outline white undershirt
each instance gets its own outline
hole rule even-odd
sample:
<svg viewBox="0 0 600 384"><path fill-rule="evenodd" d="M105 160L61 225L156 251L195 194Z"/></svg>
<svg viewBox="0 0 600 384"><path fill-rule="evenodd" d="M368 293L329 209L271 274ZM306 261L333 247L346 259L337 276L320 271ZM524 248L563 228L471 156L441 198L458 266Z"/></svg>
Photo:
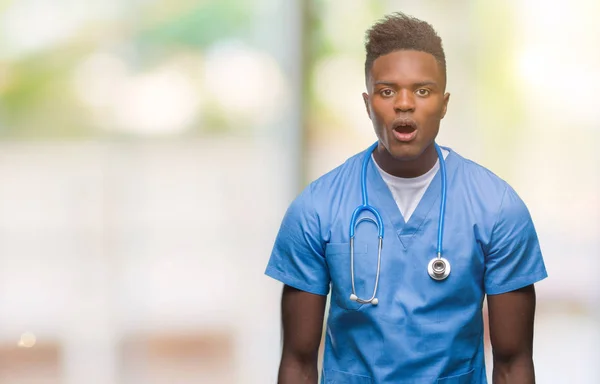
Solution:
<svg viewBox="0 0 600 384"><path fill-rule="evenodd" d="M388 186L399 209L406 223L414 212L439 168L439 160L437 160L434 166L427 172L420 176L412 178L402 178L389 174L382 170L372 156L373 160L383 179ZM449 153L446 149L442 149L443 158L446 159Z"/></svg>

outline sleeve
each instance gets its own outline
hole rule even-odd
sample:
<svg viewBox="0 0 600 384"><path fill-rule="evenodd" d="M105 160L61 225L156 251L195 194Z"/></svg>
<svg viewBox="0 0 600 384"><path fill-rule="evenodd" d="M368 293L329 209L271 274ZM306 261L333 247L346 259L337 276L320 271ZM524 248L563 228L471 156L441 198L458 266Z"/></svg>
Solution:
<svg viewBox="0 0 600 384"><path fill-rule="evenodd" d="M507 186L500 206L500 210L492 232L490 243L486 254L484 283L486 294L492 295L509 292L535 283L546 278L547 274L536 231L529 212L525 204L511 187Z"/></svg>
<svg viewBox="0 0 600 384"><path fill-rule="evenodd" d="M324 246L321 239L319 221L312 200L311 192L309 187L293 201L285 214L281 225L266 269L265 274L285 284L300 290L319 295L327 295L329 290L330 277L325 257Z"/></svg>

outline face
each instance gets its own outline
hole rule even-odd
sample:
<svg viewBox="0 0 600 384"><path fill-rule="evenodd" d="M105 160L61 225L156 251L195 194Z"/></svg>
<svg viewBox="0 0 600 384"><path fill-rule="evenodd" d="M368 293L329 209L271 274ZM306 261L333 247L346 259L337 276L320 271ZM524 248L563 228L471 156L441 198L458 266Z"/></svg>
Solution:
<svg viewBox="0 0 600 384"><path fill-rule="evenodd" d="M393 159L403 161L418 160L427 152L435 154L433 143L438 133L440 121L445 115L450 94L445 93L445 79L443 71L433 55L424 52L409 50L400 50L379 57L374 61L367 80L367 93L362 93L368 114L372 122L381 147L385 147Z"/></svg>

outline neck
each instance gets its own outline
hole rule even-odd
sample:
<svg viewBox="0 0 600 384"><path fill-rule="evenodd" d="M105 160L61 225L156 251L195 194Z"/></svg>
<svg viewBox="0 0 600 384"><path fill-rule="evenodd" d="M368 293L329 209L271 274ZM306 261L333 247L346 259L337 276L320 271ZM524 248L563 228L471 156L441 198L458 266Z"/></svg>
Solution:
<svg viewBox="0 0 600 384"><path fill-rule="evenodd" d="M420 176L426 173L433 168L438 158L437 152L432 142L432 144L424 150L422 154L417 157L412 159L402 160L394 158L380 143L373 153L374 159L382 170L389 174L403 178L412 178Z"/></svg>

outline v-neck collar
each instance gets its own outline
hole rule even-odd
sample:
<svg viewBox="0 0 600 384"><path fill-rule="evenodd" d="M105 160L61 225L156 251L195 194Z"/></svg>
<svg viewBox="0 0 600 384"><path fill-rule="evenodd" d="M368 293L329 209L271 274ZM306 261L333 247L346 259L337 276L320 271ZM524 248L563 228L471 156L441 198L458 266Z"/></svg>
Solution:
<svg viewBox="0 0 600 384"><path fill-rule="evenodd" d="M397 237L405 250L408 249L414 237L429 216L434 214L439 211L441 192L441 172L439 166L436 173L414 211L406 223L405 221L387 184L386 184L374 163L374 159L370 158L367 174L367 188L372 191L369 195L369 204L378 209L383 218L384 222L391 224ZM444 147L440 147L449 152L445 160L447 183L447 189L451 184L451 180L456 164L456 155L450 148ZM392 235L388 229L386 232L388 236ZM370 152L366 155L371 156Z"/></svg>

